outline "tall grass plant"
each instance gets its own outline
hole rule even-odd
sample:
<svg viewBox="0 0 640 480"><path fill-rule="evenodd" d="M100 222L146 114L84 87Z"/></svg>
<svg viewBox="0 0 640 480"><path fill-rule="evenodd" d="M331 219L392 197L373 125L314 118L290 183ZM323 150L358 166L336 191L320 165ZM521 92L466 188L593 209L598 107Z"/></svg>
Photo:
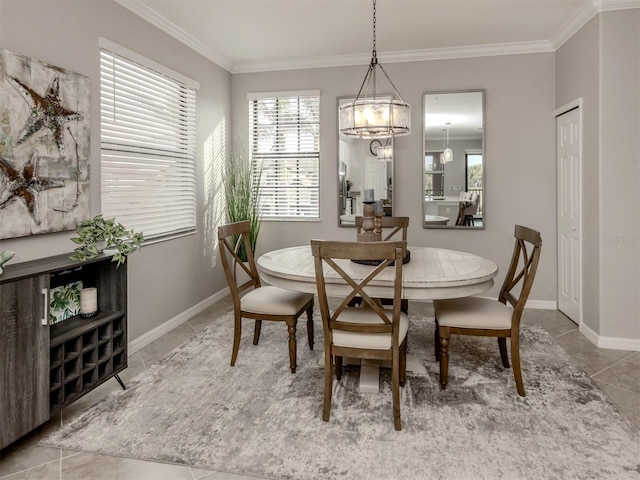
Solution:
<svg viewBox="0 0 640 480"><path fill-rule="evenodd" d="M259 197L261 185L262 170L252 168L251 162L247 153L243 147L237 146L232 148L225 170L223 180L226 204L227 221L231 223L246 220L250 220L250 240L251 248L255 252L256 245L261 223L261 211L259 203ZM247 261L247 255L242 244L239 253L241 259Z"/></svg>

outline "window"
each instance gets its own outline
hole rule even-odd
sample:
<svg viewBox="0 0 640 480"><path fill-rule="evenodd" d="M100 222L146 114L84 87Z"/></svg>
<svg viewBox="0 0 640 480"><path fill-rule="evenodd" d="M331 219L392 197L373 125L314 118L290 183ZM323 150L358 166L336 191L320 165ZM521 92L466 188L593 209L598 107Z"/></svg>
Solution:
<svg viewBox="0 0 640 480"><path fill-rule="evenodd" d="M282 93L249 94L250 138L250 146L251 160L255 172L262 172L260 202L263 219L312 220L319 220L319 91L314 91Z"/></svg>
<svg viewBox="0 0 640 480"><path fill-rule="evenodd" d="M101 138L102 212L106 217L115 217L128 228L143 232L146 240L194 232L196 225L196 97L197 83L101 37L100 44Z"/></svg>

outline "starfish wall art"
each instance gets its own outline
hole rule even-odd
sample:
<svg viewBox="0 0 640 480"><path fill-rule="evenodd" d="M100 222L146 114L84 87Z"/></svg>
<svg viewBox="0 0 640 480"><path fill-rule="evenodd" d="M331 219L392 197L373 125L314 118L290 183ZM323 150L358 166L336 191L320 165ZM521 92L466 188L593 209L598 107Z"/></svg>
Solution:
<svg viewBox="0 0 640 480"><path fill-rule="evenodd" d="M80 222L89 217L90 99L90 81L88 77L5 50L0 49L0 238L13 238L43 233L75 229Z"/></svg>

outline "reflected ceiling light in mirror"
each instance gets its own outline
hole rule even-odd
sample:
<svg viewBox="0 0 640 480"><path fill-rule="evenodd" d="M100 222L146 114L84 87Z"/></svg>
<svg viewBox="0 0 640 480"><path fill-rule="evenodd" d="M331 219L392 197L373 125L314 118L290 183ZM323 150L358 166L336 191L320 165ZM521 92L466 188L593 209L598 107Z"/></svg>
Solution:
<svg viewBox="0 0 640 480"><path fill-rule="evenodd" d="M411 107L404 100L382 66L378 62L376 50L376 0L373 0L373 45L371 62L357 96L355 100L344 104L339 107L339 133L343 136L363 138L381 138L407 135L411 133ZM399 98L399 100L383 98L377 95L376 86L376 78L377 68L380 69Z"/></svg>
<svg viewBox="0 0 640 480"><path fill-rule="evenodd" d="M390 145L385 145L387 146L380 147L377 152L377 156L378 160L383 161L390 161L392 158L393 151L393 147Z"/></svg>
<svg viewBox="0 0 640 480"><path fill-rule="evenodd" d="M392 137L387 137L384 146L381 141L377 139L372 140L369 147L372 154L376 156L379 161L388 161L392 160L393 151L393 147L390 138Z"/></svg>
<svg viewBox="0 0 640 480"><path fill-rule="evenodd" d="M444 150L440 157L440 163L442 164L449 163L453 161L453 152L449 145L449 129L443 129L443 144ZM446 145L445 142L445 133L446 135ZM451 124L446 124L449 125Z"/></svg>

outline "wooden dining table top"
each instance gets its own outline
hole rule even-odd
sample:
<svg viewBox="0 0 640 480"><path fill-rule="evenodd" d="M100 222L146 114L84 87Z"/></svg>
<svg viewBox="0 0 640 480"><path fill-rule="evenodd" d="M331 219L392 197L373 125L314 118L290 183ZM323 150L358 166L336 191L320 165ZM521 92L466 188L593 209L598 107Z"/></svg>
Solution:
<svg viewBox="0 0 640 480"><path fill-rule="evenodd" d="M410 261L404 265L403 278L403 298L411 300L425 300L459 298L482 293L490 289L498 272L498 267L493 261L471 253L439 248L409 246ZM312 293L316 293L315 266L310 246L306 245L279 249L263 254L256 261L262 279L267 283L291 290ZM392 296L394 274L393 269L387 269L367 290L370 295L382 298ZM331 296L341 296L349 293L350 289L336 272L326 271L327 294ZM373 267L355 263L348 260L337 261L354 280L364 279Z"/></svg>

